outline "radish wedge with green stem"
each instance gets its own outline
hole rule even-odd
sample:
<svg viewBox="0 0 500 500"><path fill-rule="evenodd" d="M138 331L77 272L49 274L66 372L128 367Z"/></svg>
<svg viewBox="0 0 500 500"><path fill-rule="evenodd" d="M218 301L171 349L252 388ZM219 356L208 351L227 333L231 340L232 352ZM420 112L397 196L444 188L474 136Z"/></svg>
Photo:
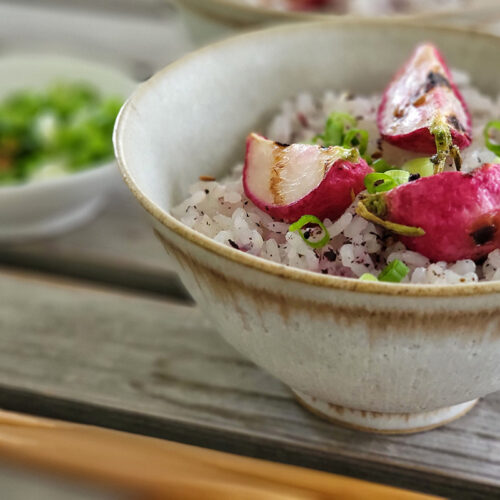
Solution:
<svg viewBox="0 0 500 500"><path fill-rule="evenodd" d="M339 146L328 147L306 144L296 144L288 145L274 142L252 132L248 137L245 162L243 173L243 182L245 193L258 207L276 219L281 219L287 222L294 222L307 213L321 219L328 218L334 220L341 216L353 201L353 197L364 190L364 177L373 170L355 149L347 149Z"/></svg>
<svg viewBox="0 0 500 500"><path fill-rule="evenodd" d="M436 119L441 130L445 127L450 136L450 144L462 149L468 147L472 140L472 125L470 113L462 96L453 81L451 73L439 51L431 44L425 44L418 47L410 59L398 72L384 93L377 117L378 128L383 139L403 149L432 155L436 153Z"/></svg>
<svg viewBox="0 0 500 500"><path fill-rule="evenodd" d="M453 172L445 172L404 184L386 192L366 196L357 206L357 214L400 235L402 241L409 249L420 253L434 261L453 262L464 259L478 260L500 246L500 164L486 164L471 173Z"/></svg>

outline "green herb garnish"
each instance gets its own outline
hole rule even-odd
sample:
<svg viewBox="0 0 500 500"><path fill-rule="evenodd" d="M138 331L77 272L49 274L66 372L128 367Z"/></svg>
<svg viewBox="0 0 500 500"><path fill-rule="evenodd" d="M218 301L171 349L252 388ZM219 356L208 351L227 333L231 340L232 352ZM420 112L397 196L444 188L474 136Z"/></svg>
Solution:
<svg viewBox="0 0 500 500"><path fill-rule="evenodd" d="M392 169L394 170L388 170L384 173L378 173L378 172L367 174L364 180L365 187L370 194L373 194L388 191L400 185L407 183L410 177L410 173L404 170Z"/></svg>
<svg viewBox="0 0 500 500"><path fill-rule="evenodd" d="M357 123L354 117L353 117L347 113L333 112L329 116L326 122L323 134L317 135L314 139L314 143L321 139L323 146L340 146L343 144L346 126L355 127Z"/></svg>
<svg viewBox="0 0 500 500"><path fill-rule="evenodd" d="M330 236L326 228L322 222L319 218L313 215L303 215L299 220L294 223L289 227L289 231L292 232L298 231L300 235L304 242L313 248L321 248L325 246L330 240ZM307 231L302 233L301 229L308 224L315 224L319 226L322 230L324 234L320 241L310 241L310 234L306 235Z"/></svg>
<svg viewBox="0 0 500 500"><path fill-rule="evenodd" d="M389 176L395 181L397 185L401 185L406 183L408 182L410 177L410 173L409 172L405 170L393 169L394 170L389 170L384 173Z"/></svg>
<svg viewBox="0 0 500 500"><path fill-rule="evenodd" d="M409 269L401 260L395 259L385 267L378 277L378 280L384 282L400 283L409 273Z"/></svg>
<svg viewBox="0 0 500 500"><path fill-rule="evenodd" d="M486 147L496 155L500 157L500 144L493 142L491 133L493 130L500 131L500 121L490 121L486 126L484 130L484 135Z"/></svg>
<svg viewBox="0 0 500 500"><path fill-rule="evenodd" d="M362 129L353 128L346 132L343 141L343 147L348 148L357 148L362 156L366 153L368 145L369 136L367 131Z"/></svg>
<svg viewBox="0 0 500 500"><path fill-rule="evenodd" d="M384 173L371 173L366 175L364 179L364 183L367 191L371 194L387 191L397 186L396 181L390 176Z"/></svg>
<svg viewBox="0 0 500 500"><path fill-rule="evenodd" d="M379 158L373 162L372 167L377 173L384 173L388 170L391 170L395 168L387 162L387 161L382 158Z"/></svg>
<svg viewBox="0 0 500 500"><path fill-rule="evenodd" d="M395 259L384 268L379 275L378 278L374 275L370 273L366 273L362 275L359 279L363 281L389 282L394 283L400 283L408 274L410 270L401 260Z"/></svg>
<svg viewBox="0 0 500 500"><path fill-rule="evenodd" d="M369 138L368 131L356 128L357 124L357 120L348 113L338 112L332 112L329 116L326 122L324 132L314 137L312 143L321 142L323 146L342 146L346 148L356 148L368 163L371 163L371 157L366 154Z"/></svg>
<svg viewBox="0 0 500 500"><path fill-rule="evenodd" d="M115 119L122 104L122 99L102 96L100 92L87 84L79 83L59 83L52 85L41 91L23 90L14 93L0 100L0 184L15 183L64 175L94 166L109 160L113 157L112 134Z"/></svg>
<svg viewBox="0 0 500 500"><path fill-rule="evenodd" d="M432 176L434 173L434 164L429 157L423 157L407 161L401 168L401 170L405 170L411 174L417 174L423 177Z"/></svg>

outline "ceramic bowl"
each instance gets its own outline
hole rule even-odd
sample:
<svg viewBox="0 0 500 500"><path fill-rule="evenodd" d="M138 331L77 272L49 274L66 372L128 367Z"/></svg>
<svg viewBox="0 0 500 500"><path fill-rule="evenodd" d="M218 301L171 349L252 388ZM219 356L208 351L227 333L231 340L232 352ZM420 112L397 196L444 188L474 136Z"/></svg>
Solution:
<svg viewBox="0 0 500 500"><path fill-rule="evenodd" d="M479 397L500 389L500 282L440 286L373 283L313 273L270 262L219 244L187 227L170 215L169 210L185 198L188 188L201 174L219 177L243 158L246 134L262 126L283 101L305 90L319 93L327 89L347 89L359 93L380 92L417 43L427 39L437 43L453 66L469 71L481 91L495 95L500 87L497 61L500 48L499 38L451 29L433 29L378 21L358 23L313 23L275 28L245 35L205 48L163 70L137 89L121 111L115 129L115 150L124 180L151 217L155 231L174 263L184 284L227 341L246 356L289 386L304 404L318 414L353 427L380 432L411 432L431 428L460 416L472 407Z"/></svg>
<svg viewBox="0 0 500 500"><path fill-rule="evenodd" d="M298 21L334 19L352 21L360 15L340 15L310 12L298 12L274 10L267 8L246 5L235 0L174 0L179 9L185 24L194 43L199 45L246 30L281 23L288 23ZM500 20L500 7L497 0L471 0L470 5L462 8L444 8L439 11L424 11L397 17L416 22L428 24L452 24L472 26L483 26Z"/></svg>
<svg viewBox="0 0 500 500"><path fill-rule="evenodd" d="M110 161L105 164L67 176L12 186L0 186L0 242L16 242L50 236L73 228L87 221L95 215L105 202L108 189L116 179L116 165L114 161ZM55 81L80 81L89 82L105 94L122 96L126 98L137 84L122 72L97 63L69 56L19 53L0 56L0 99L14 91L22 89L43 89Z"/></svg>

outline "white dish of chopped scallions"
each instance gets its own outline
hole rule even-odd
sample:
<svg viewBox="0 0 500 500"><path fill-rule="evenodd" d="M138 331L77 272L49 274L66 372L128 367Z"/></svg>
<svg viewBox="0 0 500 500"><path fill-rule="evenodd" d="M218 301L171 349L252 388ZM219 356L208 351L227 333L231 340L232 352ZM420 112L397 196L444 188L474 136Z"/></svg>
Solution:
<svg viewBox="0 0 500 500"><path fill-rule="evenodd" d="M97 213L107 200L110 188L117 177L112 145L112 133L115 119L123 102L135 87L135 82L122 71L104 64L69 56L22 53L0 57L0 243L46 237L63 232L87 221Z"/></svg>

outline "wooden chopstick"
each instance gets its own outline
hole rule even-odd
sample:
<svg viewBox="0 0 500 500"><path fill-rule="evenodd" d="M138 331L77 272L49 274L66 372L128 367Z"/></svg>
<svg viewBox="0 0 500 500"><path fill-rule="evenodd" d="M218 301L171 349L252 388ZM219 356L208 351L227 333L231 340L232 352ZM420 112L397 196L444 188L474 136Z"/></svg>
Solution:
<svg viewBox="0 0 500 500"><path fill-rule="evenodd" d="M307 500L311 499L382 500L417 500L437 498L330 474L233 455L167 441L93 427L28 416L0 410L0 456L24 465L38 468L71 477L88 480L133 492L141 499L224 500Z"/></svg>

